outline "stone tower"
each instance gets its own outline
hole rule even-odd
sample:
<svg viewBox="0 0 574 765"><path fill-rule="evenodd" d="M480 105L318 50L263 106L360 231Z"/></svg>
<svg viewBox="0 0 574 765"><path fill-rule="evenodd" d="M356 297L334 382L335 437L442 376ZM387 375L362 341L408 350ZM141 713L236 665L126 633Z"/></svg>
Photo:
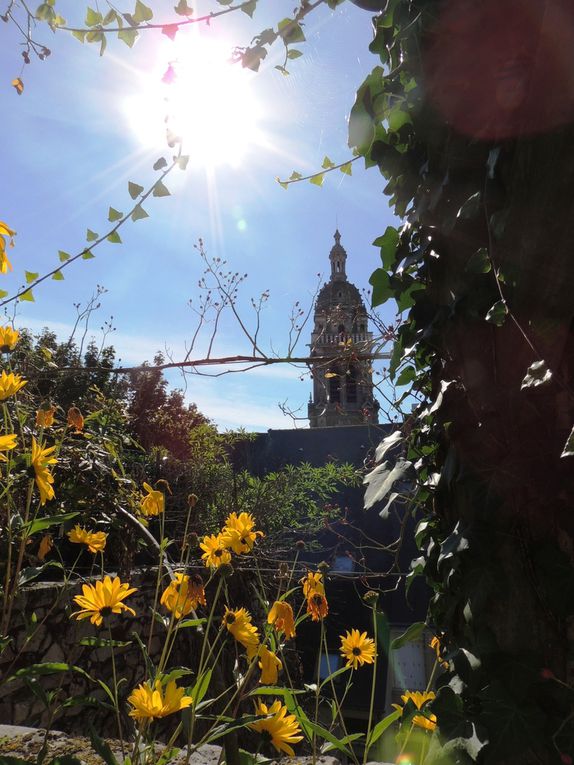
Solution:
<svg viewBox="0 0 574 765"><path fill-rule="evenodd" d="M363 301L357 288L347 280L346 269L347 253L340 243L340 234L338 230L334 233L335 243L329 255L331 274L329 282L325 283L318 295L315 306L314 323L310 344L311 356L321 357L341 350L341 360L312 363L313 393L308 406L308 416L311 428L319 427L362 424L378 422L378 405L373 396L371 361L353 359L351 355L368 353L372 346L372 333L368 331L368 318Z"/></svg>

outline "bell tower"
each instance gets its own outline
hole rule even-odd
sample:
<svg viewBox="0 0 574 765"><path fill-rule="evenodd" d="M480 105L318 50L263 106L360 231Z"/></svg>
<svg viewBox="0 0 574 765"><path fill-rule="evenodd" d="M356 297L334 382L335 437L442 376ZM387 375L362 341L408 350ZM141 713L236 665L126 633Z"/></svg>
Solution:
<svg viewBox="0 0 574 765"><path fill-rule="evenodd" d="M363 301L357 288L348 281L346 273L347 254L340 242L341 234L337 229L334 235L335 243L330 252L331 278L320 290L315 304L314 323L310 346L312 358L340 353L340 357L327 362L318 360L312 364L313 394L308 406L308 416L311 428L372 423L378 422L378 403L374 400L371 361L355 357L371 352L372 334L368 329L368 317Z"/></svg>

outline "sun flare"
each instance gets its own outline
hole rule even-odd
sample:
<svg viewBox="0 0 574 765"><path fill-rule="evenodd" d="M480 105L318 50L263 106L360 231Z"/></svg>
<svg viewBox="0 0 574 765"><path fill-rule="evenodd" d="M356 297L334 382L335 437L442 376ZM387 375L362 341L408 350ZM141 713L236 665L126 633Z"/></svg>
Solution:
<svg viewBox="0 0 574 765"><path fill-rule="evenodd" d="M230 48L219 42L193 33L179 33L175 41L158 50L158 65L140 79L140 88L138 93L125 101L124 110L129 123L137 138L144 146L161 149L166 147L167 141L176 137L181 138L183 153L189 154L191 163L207 167L225 164L239 166L247 154L262 142L259 125L261 110L252 87L253 74L230 61Z"/></svg>

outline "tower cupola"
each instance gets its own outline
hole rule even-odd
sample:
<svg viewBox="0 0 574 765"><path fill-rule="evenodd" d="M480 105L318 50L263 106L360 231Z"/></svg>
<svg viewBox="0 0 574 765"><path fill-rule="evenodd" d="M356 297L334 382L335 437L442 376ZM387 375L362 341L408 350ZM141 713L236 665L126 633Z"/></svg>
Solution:
<svg viewBox="0 0 574 765"><path fill-rule="evenodd" d="M337 228L334 235L335 243L331 250L329 257L331 265L331 281L347 281L346 270L346 265L347 253L340 243L341 235Z"/></svg>

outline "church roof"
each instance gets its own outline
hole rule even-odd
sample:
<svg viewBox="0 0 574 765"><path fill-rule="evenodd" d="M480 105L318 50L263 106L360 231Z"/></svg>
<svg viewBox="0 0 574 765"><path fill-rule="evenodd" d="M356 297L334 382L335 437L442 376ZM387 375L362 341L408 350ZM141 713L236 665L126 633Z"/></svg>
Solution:
<svg viewBox="0 0 574 765"><path fill-rule="evenodd" d="M330 281L323 286L319 292L316 303L316 310L322 310L327 311L339 305L346 306L356 306L361 312L365 312L365 307L359 291L353 284L347 281Z"/></svg>

